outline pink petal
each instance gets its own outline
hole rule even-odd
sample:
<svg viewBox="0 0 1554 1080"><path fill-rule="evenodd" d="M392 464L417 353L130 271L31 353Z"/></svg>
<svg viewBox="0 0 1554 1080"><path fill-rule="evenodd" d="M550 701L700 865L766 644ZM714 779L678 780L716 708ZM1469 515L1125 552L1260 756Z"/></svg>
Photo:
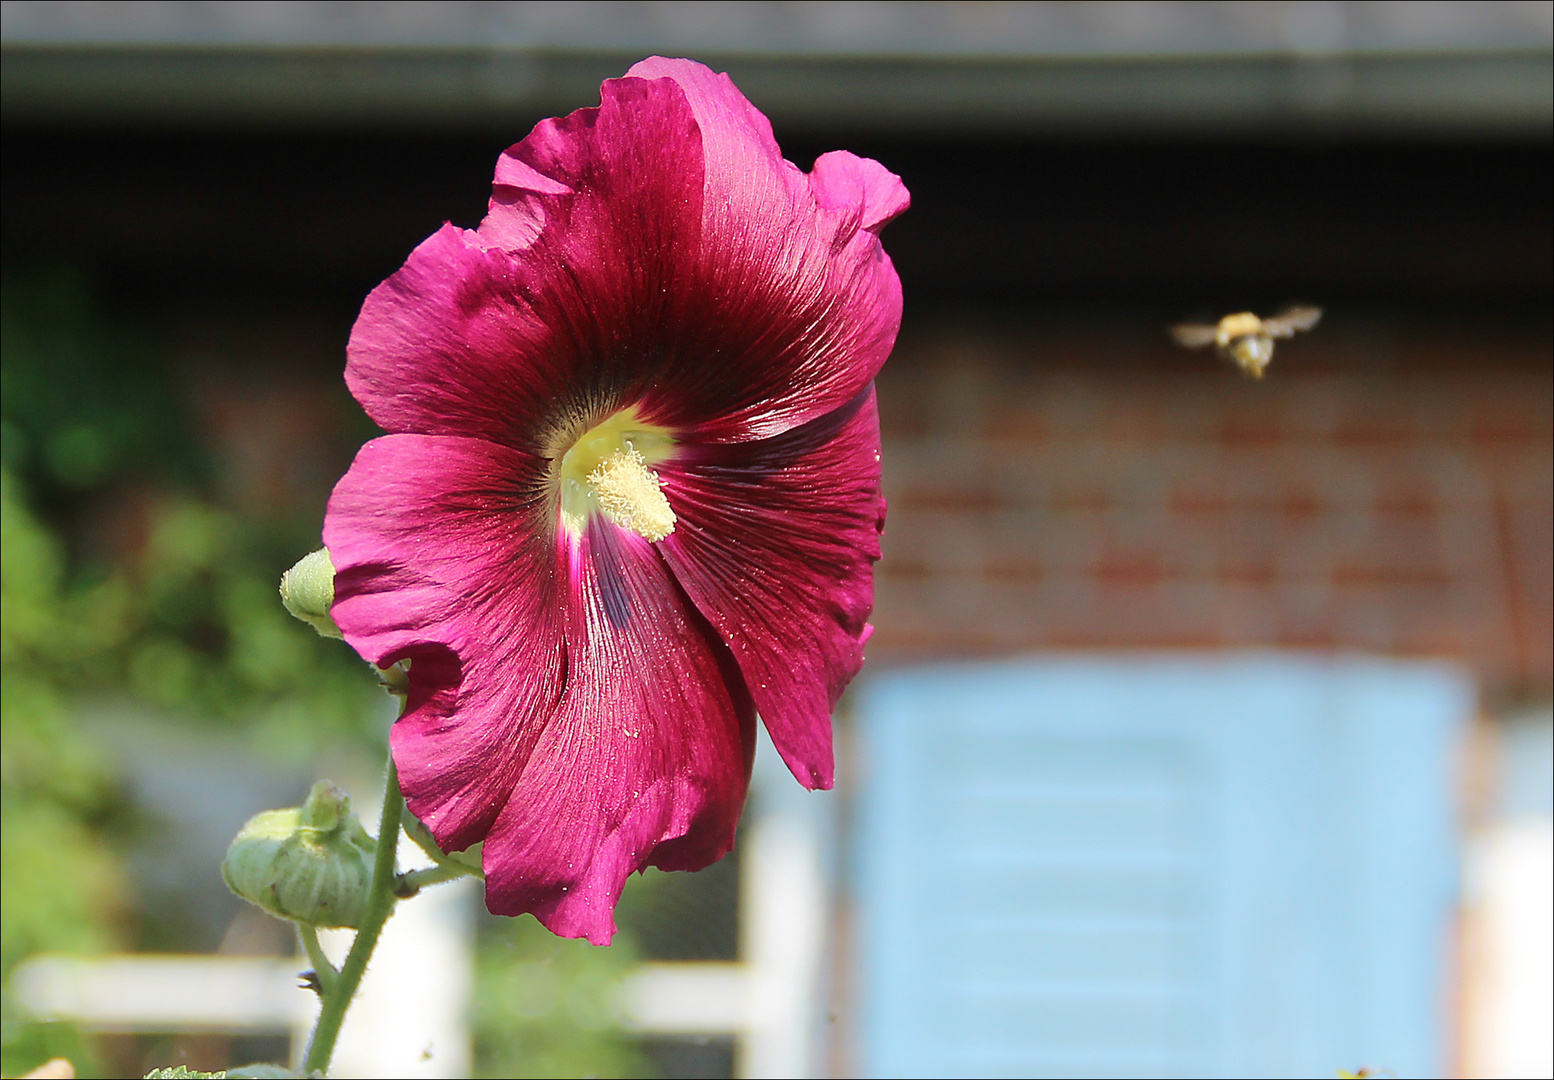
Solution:
<svg viewBox="0 0 1554 1080"><path fill-rule="evenodd" d="M900 180L877 164L845 155L860 167L844 170L839 160L825 165L817 179L783 159L767 118L742 95L728 76L689 60L651 57L631 67L628 76L673 80L686 94L701 132L705 164L700 282L722 301L705 314L708 341L683 379L667 385L665 396L699 390L688 399L664 403L660 423L694 430L698 439L733 442L771 436L841 407L871 381L892 349L902 314L899 281L875 234L885 221L907 208L908 195ZM857 198L841 198L843 185L827 181L843 171L869 175L867 183L855 185ZM731 399L718 385L742 377L755 392Z"/></svg>
<svg viewBox="0 0 1554 1080"><path fill-rule="evenodd" d="M545 461L481 440L443 436L391 435L365 444L331 496L323 537L337 569L334 617L348 642L369 661L384 667L403 658L412 659L409 707L390 735L403 785L413 810L452 851L482 840L512 791L562 687L565 671L555 551L534 525L546 512Z"/></svg>
<svg viewBox="0 0 1554 1080"><path fill-rule="evenodd" d="M392 431L474 435L544 453L563 422L637 404L647 418L705 442L769 437L840 407L870 381L892 348L902 309L899 282L873 231L906 204L905 188L879 165L846 155L826 155L810 177L782 159L765 120L724 77L688 61L652 60L603 85L600 107L544 122L500 159L489 217L476 232L446 227L418 248L403 268L370 295L351 337L347 378L353 392L379 424Z"/></svg>
<svg viewBox="0 0 1554 1080"><path fill-rule="evenodd" d="M411 658L410 701L390 737L408 804L449 851L484 838L489 907L502 914L533 912L557 933L606 943L614 929L611 911L627 876L648 864L695 870L721 857L731 846L749 775L755 713L726 649L688 601L648 543L598 518L576 544L558 539L543 461L504 446L449 436L391 435L366 444L332 496L324 535L337 567L335 617L349 643L376 664Z"/></svg>
<svg viewBox="0 0 1554 1080"><path fill-rule="evenodd" d="M543 123L501 159L490 215L477 232L446 225L416 249L403 267L370 294L351 333L346 378L352 392L376 422L387 430L478 436L541 453L564 422L638 398L680 293L671 286L695 260L702 182L700 138L684 97L672 83L614 79L603 86L601 107Z"/></svg>
<svg viewBox="0 0 1554 1080"><path fill-rule="evenodd" d="M862 664L872 600L872 565L878 558L885 503L880 494L879 429L872 386L847 407L768 441L731 445L692 446L659 470L678 521L675 531L658 546L678 581L730 648L776 746L796 777L807 786L829 788L833 780L830 714L843 689Z"/></svg>
<svg viewBox="0 0 1554 1080"><path fill-rule="evenodd" d="M614 930L613 909L627 876L649 864L668 869L701 869L731 849L749 777L754 745L754 710L723 645L690 606L647 541L597 518L579 546L577 582L570 599L566 690L485 847L488 907L497 914L532 912L553 932L606 944Z"/></svg>
<svg viewBox="0 0 1554 1080"><path fill-rule="evenodd" d="M900 179L875 161L858 157L846 151L834 151L821 155L814 163L811 180L817 199L828 209L857 214L858 227L876 234L884 225L907 209L910 197Z"/></svg>

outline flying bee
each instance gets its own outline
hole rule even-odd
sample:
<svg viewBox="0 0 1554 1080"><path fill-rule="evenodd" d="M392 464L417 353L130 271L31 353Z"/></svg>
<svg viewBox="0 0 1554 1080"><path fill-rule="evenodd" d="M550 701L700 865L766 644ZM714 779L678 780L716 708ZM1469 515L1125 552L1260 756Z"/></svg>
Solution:
<svg viewBox="0 0 1554 1080"><path fill-rule="evenodd" d="M1314 327L1322 315L1320 307L1294 306L1271 318L1263 319L1249 312L1227 315L1216 324L1180 324L1171 328L1172 335L1179 344L1193 349L1213 343L1219 353L1234 363L1251 378L1260 379L1273 356L1274 338L1285 338Z"/></svg>

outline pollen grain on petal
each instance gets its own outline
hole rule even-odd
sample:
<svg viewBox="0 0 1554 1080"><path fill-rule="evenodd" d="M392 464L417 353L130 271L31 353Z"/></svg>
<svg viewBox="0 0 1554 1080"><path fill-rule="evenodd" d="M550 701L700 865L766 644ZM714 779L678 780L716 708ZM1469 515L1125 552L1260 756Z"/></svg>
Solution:
<svg viewBox="0 0 1554 1080"><path fill-rule="evenodd" d="M632 530L651 542L661 541L674 531L676 516L662 490L659 476L648 468L642 454L634 448L626 447L618 450L588 474L587 480L593 488L600 508L609 519L619 526Z"/></svg>

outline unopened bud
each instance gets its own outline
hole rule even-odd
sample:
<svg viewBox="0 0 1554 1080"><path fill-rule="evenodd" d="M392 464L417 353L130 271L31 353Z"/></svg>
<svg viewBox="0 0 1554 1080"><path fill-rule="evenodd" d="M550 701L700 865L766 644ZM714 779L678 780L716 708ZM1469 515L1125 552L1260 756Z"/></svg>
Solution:
<svg viewBox="0 0 1554 1080"><path fill-rule="evenodd" d="M334 568L327 548L321 548L304 557L283 574L280 584L280 596L287 611L295 617L312 625L321 636L336 638L343 637L329 613L334 601Z"/></svg>
<svg viewBox="0 0 1554 1080"><path fill-rule="evenodd" d="M320 927L357 927L363 917L370 888L375 844L349 806L349 796L325 780L316 783L302 807L268 811L252 817L232 842L222 866L223 878L234 893L279 917Z"/></svg>

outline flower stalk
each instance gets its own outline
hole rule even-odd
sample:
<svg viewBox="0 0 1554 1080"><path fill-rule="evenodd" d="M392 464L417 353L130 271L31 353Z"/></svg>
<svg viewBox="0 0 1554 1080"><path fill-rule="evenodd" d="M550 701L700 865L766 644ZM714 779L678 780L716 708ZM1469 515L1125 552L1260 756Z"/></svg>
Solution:
<svg viewBox="0 0 1554 1080"><path fill-rule="evenodd" d="M468 868L452 862L403 873L396 876L393 888L396 896L401 899L407 899L416 895L425 887L453 880L465 876L477 876Z"/></svg>
<svg viewBox="0 0 1554 1080"><path fill-rule="evenodd" d="M301 1071L306 1075L326 1075L344 1020L384 926L398 901L415 896L424 887L466 876L480 876L478 870L438 851L427 850L437 862L434 866L400 873L396 872L397 843L402 826L415 820L407 817L395 767L390 757L366 908L347 958L338 970L327 960L313 926L299 923L300 936L317 978L322 1006Z"/></svg>
<svg viewBox="0 0 1554 1080"><path fill-rule="evenodd" d="M382 930L397 901L394 890L397 842L404 810L404 803L395 767L390 755L380 820L373 870L365 912L346 960L336 975L326 977L326 971L333 971L326 960L320 974L322 1008L301 1070L305 1074L326 1075L345 1015L358 988ZM310 928L304 928L304 943L307 947ZM318 963L310 946L308 955ZM318 945L315 933L312 944Z"/></svg>
<svg viewBox="0 0 1554 1080"><path fill-rule="evenodd" d="M319 941L316 928L308 924L300 923L297 926L304 949L313 967L313 973L318 983L320 996L323 997L332 991L339 972L328 959Z"/></svg>
<svg viewBox="0 0 1554 1080"><path fill-rule="evenodd" d="M233 844L222 870L226 881L242 897L296 923L301 943L312 965L312 984L321 998L321 1009L302 1065L302 1075L326 1076L342 1026L385 924L399 900L415 896L423 887L465 876L483 876L478 865L465 856L444 854L422 822L408 814L394 761L390 753L376 840L367 835L350 809L347 795L327 782L316 784L303 808L263 813L248 823ZM288 611L326 636L340 637L329 614L334 598L334 570L327 548L306 556L283 576L280 595ZM355 927L356 934L343 966L337 969L325 954L316 930L320 925ZM402 827L433 861L434 866L397 873L397 848ZM381 684L404 705L408 663L398 663L378 671ZM288 885L288 904L281 904L281 885ZM370 853L370 871L362 864Z"/></svg>

